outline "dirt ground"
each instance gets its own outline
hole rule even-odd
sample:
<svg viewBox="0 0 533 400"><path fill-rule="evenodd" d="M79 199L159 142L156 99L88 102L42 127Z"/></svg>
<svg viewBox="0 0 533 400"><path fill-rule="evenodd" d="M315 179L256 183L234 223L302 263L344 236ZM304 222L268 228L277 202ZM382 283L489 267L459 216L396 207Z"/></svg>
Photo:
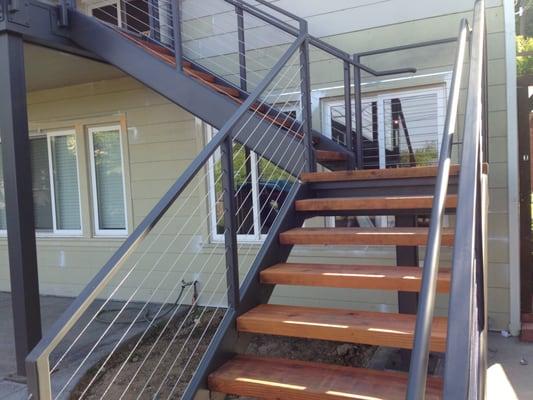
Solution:
<svg viewBox="0 0 533 400"><path fill-rule="evenodd" d="M111 400L126 399L179 399L191 378L210 342L223 316L223 311L214 309L198 307L183 323L183 316L170 322L169 328L161 335L162 328L168 321L160 321L133 352L139 338L134 338L120 348L106 364L101 372L94 378L102 363L94 366L79 383L69 398L78 399L83 395L83 399L107 399ZM261 335L257 335L252 338L247 350L248 354L330 363L339 365L365 367L375 351L373 346L356 345L333 342ZM179 334L174 338L176 332L182 323Z"/></svg>
<svg viewBox="0 0 533 400"><path fill-rule="evenodd" d="M181 317L176 317L162 334L163 328L167 321L160 321L133 351L139 339L134 338L120 348L91 383L102 363L95 365L80 382L71 394L70 399L79 399L85 391L83 398L88 400L97 399L117 400L121 398L127 400L134 399L151 400L155 399L180 398L190 380L210 342L223 316L225 310L197 307L187 318Z"/></svg>

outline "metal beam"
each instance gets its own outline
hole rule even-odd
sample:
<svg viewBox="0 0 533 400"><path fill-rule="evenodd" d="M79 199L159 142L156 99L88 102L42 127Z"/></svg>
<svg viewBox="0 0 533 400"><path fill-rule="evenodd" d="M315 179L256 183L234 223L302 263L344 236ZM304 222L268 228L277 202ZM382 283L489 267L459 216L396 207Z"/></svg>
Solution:
<svg viewBox="0 0 533 400"><path fill-rule="evenodd" d="M23 40L21 36L7 33L0 33L0 105L0 133L2 145L7 227L11 290L17 365L17 375L25 376L25 358L41 337L41 324L38 277L32 191L32 185L26 99Z"/></svg>

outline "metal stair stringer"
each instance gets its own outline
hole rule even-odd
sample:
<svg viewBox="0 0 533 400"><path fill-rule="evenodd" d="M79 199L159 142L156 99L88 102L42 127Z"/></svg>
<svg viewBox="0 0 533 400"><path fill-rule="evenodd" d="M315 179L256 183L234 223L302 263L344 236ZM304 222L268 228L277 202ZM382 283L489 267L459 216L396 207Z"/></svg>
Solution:
<svg viewBox="0 0 533 400"><path fill-rule="evenodd" d="M221 129L227 120L236 112L240 105L227 97L212 90L195 79L184 74L171 65L152 55L116 30L109 27L92 17L87 16L75 10L70 10L70 37L73 42L123 71L177 105L181 107L217 129ZM245 143L262 156L291 173L296 174L301 171L304 163L303 157L297 158L293 154L304 154L305 148L302 142L294 139L290 134L251 111L242 118L242 126L234 128L238 133L235 137L236 142ZM320 136L320 148L344 153L348 153L346 149L325 136ZM283 152L276 151L276 148L283 148L288 150ZM245 123L251 118L250 124Z"/></svg>

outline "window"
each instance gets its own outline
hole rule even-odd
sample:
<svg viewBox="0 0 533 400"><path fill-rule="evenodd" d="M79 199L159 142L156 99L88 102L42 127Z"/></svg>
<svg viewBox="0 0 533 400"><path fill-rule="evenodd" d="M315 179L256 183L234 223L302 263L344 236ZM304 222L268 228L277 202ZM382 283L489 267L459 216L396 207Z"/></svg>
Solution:
<svg viewBox="0 0 533 400"><path fill-rule="evenodd" d="M436 87L386 93L366 97L362 99L362 125L363 157L364 167L370 169L414 166L435 164L438 160L446 110L445 89L444 85ZM345 111L344 100L335 99L324 102L324 133L336 141L343 142L345 133ZM373 217L333 217L327 219L327 224L337 226L359 226L363 227L376 226L394 226L394 217L371 216Z"/></svg>
<svg viewBox="0 0 533 400"><path fill-rule="evenodd" d="M35 228L37 232L52 233L64 235L81 235L80 195L79 190L77 156L77 147L75 133L71 131L52 132L43 137L31 138L30 147ZM1 189L0 194L0 229L5 231L5 204L3 174L3 168L0 162Z"/></svg>
<svg viewBox="0 0 533 400"><path fill-rule="evenodd" d="M289 192L295 179L290 175L254 152L246 149L238 143L234 143L233 149L236 213L238 241L262 241L266 236ZM218 149L210 159L208 165L209 211L210 236L212 240L217 241L223 240L224 230L220 152ZM207 140L211 139L214 133L212 128L207 127Z"/></svg>
<svg viewBox="0 0 533 400"><path fill-rule="evenodd" d="M100 6L95 6L90 10L92 15L97 18L103 21L116 26L121 26L121 20L122 14L120 4L122 3L119 1L117 2L113 2Z"/></svg>
<svg viewBox="0 0 533 400"><path fill-rule="evenodd" d="M126 1L117 1L100 3L92 6L90 10L92 15L96 18L110 24L124 28L137 33L149 33L150 29L149 16L149 3L145 0L128 0ZM168 7L166 3L162 7ZM155 15L154 18L158 19Z"/></svg>
<svg viewBox="0 0 533 400"><path fill-rule="evenodd" d="M375 96L368 96L362 100L363 154L365 168L383 168L435 164L438 159L445 115L445 86L386 93ZM323 126L327 135L337 141L343 141L345 132L344 109L344 100L332 100L325 102Z"/></svg>
<svg viewBox="0 0 533 400"><path fill-rule="evenodd" d="M89 128L89 147L91 170L93 213L95 233L101 235L125 235L127 231L125 199L125 185L121 135L119 126L111 126L107 127L95 127Z"/></svg>

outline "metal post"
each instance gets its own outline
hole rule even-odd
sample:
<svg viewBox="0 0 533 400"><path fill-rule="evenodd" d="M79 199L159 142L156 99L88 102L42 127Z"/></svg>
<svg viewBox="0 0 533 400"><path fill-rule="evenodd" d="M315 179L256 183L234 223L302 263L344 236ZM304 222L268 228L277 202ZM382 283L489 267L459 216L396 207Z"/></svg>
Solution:
<svg viewBox="0 0 533 400"><path fill-rule="evenodd" d="M25 359L29 352L41 340L41 322L38 277L32 190L32 185L27 115L23 40L20 36L4 32L0 37L0 105L0 131L2 146L9 260L12 304L17 365L17 375L25 376Z"/></svg>
<svg viewBox="0 0 533 400"><path fill-rule="evenodd" d="M419 259L418 246L396 246L396 265L400 268L404 266L409 267L417 266ZM398 312L401 314L417 314L419 297L418 293L399 291L398 294ZM410 215L397 215L395 218L395 227L416 227L416 216ZM400 368L403 370L408 371L412 351L403 349L400 352L401 364Z"/></svg>
<svg viewBox="0 0 533 400"><path fill-rule="evenodd" d="M171 0L172 8L172 17L173 35L176 66L177 70L182 70L182 48L181 25L181 19L180 0Z"/></svg>
<svg viewBox="0 0 533 400"><path fill-rule="evenodd" d="M355 112L356 131L354 152L356 155L356 163L357 169L364 169L363 150L362 121L362 104L361 81L361 69L355 66L354 69L354 90ZM353 57L355 63L358 64L360 63L360 56L356 54Z"/></svg>
<svg viewBox="0 0 533 400"><path fill-rule="evenodd" d="M238 42L239 60L240 82L240 86L243 91L247 92L247 79L246 56L245 36L244 25L244 16L243 9L237 5L235 8L237 17L238 33Z"/></svg>
<svg viewBox="0 0 533 400"><path fill-rule="evenodd" d="M351 67L350 63L344 60L344 90L345 112L345 125L346 131L345 146L352 152L354 151L353 144L352 112L351 105L351 72L350 74ZM348 164L348 169L355 169L355 161L353 157L350 157Z"/></svg>
<svg viewBox="0 0 533 400"><path fill-rule="evenodd" d="M237 244L237 227L235 197L234 182L233 151L232 140L229 136L221 145L222 186L224 193L223 192L225 239L226 269L228 296L228 305L233 308L237 308L240 300L239 289L238 257Z"/></svg>
<svg viewBox="0 0 533 400"><path fill-rule="evenodd" d="M306 37L300 47L301 81L302 123L304 137L303 139L305 150L305 171L312 172L316 171L312 134L312 116L311 93L310 68L309 53L308 28L306 20L300 23L300 35L304 35Z"/></svg>

